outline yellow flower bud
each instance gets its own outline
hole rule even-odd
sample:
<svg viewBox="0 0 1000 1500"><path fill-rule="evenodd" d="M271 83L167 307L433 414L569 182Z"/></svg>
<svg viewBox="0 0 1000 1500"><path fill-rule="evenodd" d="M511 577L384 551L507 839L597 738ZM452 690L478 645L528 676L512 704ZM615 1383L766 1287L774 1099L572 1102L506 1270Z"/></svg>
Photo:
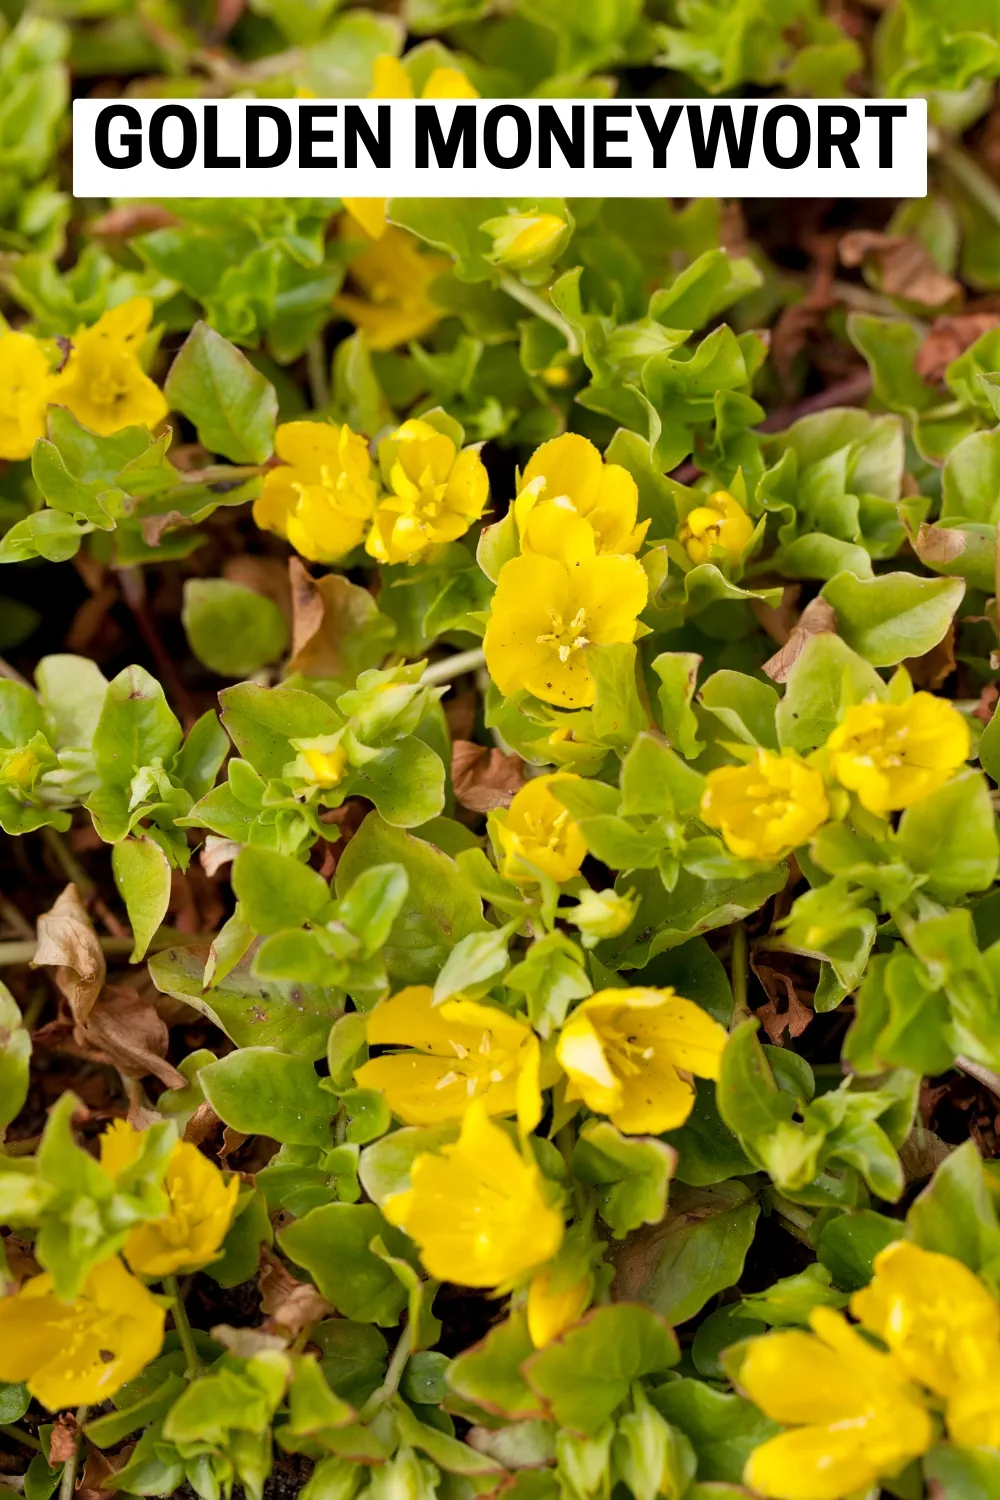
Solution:
<svg viewBox="0 0 1000 1500"><path fill-rule="evenodd" d="M714 549L721 549L734 561L741 557L753 534L754 524L744 509L728 492L721 490L709 495L706 505L698 506L689 512L677 536L695 565L709 561Z"/></svg>
<svg viewBox="0 0 1000 1500"><path fill-rule="evenodd" d="M347 762L346 752L338 745L334 750L329 752L313 749L302 750L302 756L316 784L321 787L334 788L342 778Z"/></svg>
<svg viewBox="0 0 1000 1500"><path fill-rule="evenodd" d="M806 842L829 817L830 809L821 774L793 754L760 749L748 765L716 768L708 773L701 804L701 816L709 826L720 830L727 847L741 859L778 860Z"/></svg>
<svg viewBox="0 0 1000 1500"><path fill-rule="evenodd" d="M565 220L552 213L542 212L531 214L513 213L484 221L480 227L482 231L490 235L493 241L492 251L488 258L496 265L518 270L525 269L555 256L567 236L568 227Z"/></svg>
<svg viewBox="0 0 1000 1500"><path fill-rule="evenodd" d="M588 1306L593 1292L594 1279L591 1271L564 1288L557 1282L548 1268L535 1273L529 1285L526 1309L529 1334L535 1347L540 1348L553 1340L579 1319Z"/></svg>
<svg viewBox="0 0 1000 1500"><path fill-rule="evenodd" d="M844 786L856 793L864 808L879 815L906 808L932 795L963 765L969 755L970 741L967 723L951 704L926 692L917 692L900 704L871 702L852 706L827 741L830 772Z"/></svg>

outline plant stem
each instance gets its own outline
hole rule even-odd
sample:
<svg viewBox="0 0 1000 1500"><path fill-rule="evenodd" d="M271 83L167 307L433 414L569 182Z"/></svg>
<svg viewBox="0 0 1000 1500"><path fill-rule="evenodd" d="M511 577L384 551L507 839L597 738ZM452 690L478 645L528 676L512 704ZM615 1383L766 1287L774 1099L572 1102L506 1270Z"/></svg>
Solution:
<svg viewBox="0 0 1000 1500"><path fill-rule="evenodd" d="M0 968L32 963L37 947L37 939L0 941ZM181 933L168 929L161 929L150 942L150 951L160 951L171 947L191 945L212 941L215 934L209 933L195 934ZM108 956L122 956L130 953L134 945L133 936L120 937L100 937L98 941L103 952Z"/></svg>
<svg viewBox="0 0 1000 1500"><path fill-rule="evenodd" d="M364 1404L359 1413L359 1420L365 1421L371 1418L397 1391L411 1351L412 1330L409 1322L401 1330L382 1383Z"/></svg>
<svg viewBox="0 0 1000 1500"><path fill-rule="evenodd" d="M734 1000L731 1022L731 1028L748 1018L751 1014L748 1004L748 944L746 930L742 922L733 924L730 965L731 982Z"/></svg>
<svg viewBox="0 0 1000 1500"><path fill-rule="evenodd" d="M64 1464L59 1489L59 1500L73 1500L79 1459L80 1449L83 1439L80 1431L87 1418L88 1408L85 1404L76 1409L75 1421L78 1432L76 1443L72 1453Z"/></svg>
<svg viewBox="0 0 1000 1500"><path fill-rule="evenodd" d="M505 274L500 279L500 288L529 311L556 328L566 340L568 352L573 356L580 356L581 350L577 335L553 304L509 274Z"/></svg>
<svg viewBox="0 0 1000 1500"><path fill-rule="evenodd" d="M438 685L450 682L462 674L474 671L484 664L485 656L482 648L474 648L452 655L430 664L424 671L420 680L422 685Z"/></svg>
<svg viewBox="0 0 1000 1500"><path fill-rule="evenodd" d="M956 1067L967 1075L975 1080L993 1094L995 1098L1000 1099L1000 1076L985 1066L963 1056L957 1056L955 1060Z"/></svg>
<svg viewBox="0 0 1000 1500"><path fill-rule="evenodd" d="M942 146L937 157L957 181L996 222L1000 225L1000 187L963 148L953 143Z"/></svg>
<svg viewBox="0 0 1000 1500"><path fill-rule="evenodd" d="M25 1447L38 1451L42 1451L42 1446L39 1440L33 1435L13 1424L0 1424L0 1434Z"/></svg>
<svg viewBox="0 0 1000 1500"><path fill-rule="evenodd" d="M84 869L57 830L50 826L41 829L43 840L68 879L76 885L82 898L86 901L96 889L95 883Z"/></svg>
<svg viewBox="0 0 1000 1500"><path fill-rule="evenodd" d="M329 382L326 365L326 350L321 336L316 336L309 342L306 351L307 374L314 410L323 410L327 405L330 398Z"/></svg>
<svg viewBox="0 0 1000 1500"><path fill-rule="evenodd" d="M186 1377L193 1380L201 1371L201 1365L183 1298L175 1274L164 1279L164 1288L171 1301L171 1307L174 1323L187 1363Z"/></svg>

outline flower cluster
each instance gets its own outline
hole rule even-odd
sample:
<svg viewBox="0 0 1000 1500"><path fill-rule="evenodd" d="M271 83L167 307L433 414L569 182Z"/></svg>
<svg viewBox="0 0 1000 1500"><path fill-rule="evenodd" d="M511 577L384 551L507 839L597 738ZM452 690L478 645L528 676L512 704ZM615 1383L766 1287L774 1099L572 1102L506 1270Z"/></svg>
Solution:
<svg viewBox="0 0 1000 1500"><path fill-rule="evenodd" d="M50 1410L107 1400L161 1352L167 1304L144 1284L199 1269L216 1258L234 1216L240 1179L225 1181L221 1173L193 1144L177 1141L167 1161L161 1188L166 1208L133 1225L122 1238L121 1257L113 1255L92 1266L78 1294L68 1302L58 1296L53 1275L46 1271L27 1280L15 1295L0 1298L0 1381L21 1382ZM108 1127L100 1138L100 1165L112 1187L128 1177L141 1152L146 1134L119 1120Z"/></svg>
<svg viewBox="0 0 1000 1500"><path fill-rule="evenodd" d="M958 1260L899 1239L876 1255L872 1282L852 1297L849 1310L862 1326L858 1329L832 1308L818 1307L810 1317L812 1332L782 1331L755 1339L738 1351L738 1383L765 1414L790 1429L755 1449L747 1463L744 1480L757 1493L778 1500L840 1500L897 1476L906 1465L929 1450L935 1435L934 1413L942 1409L949 1439L960 1448L996 1448L1000 1443L1000 1401L990 1377L1000 1359L1000 1304L980 1279Z"/></svg>
<svg viewBox="0 0 1000 1500"><path fill-rule="evenodd" d="M850 706L824 745L806 760L792 752L759 749L745 765L717 768L707 774L700 815L709 826L720 831L728 848L741 859L778 860L807 842L831 816L831 800L840 788L854 794L864 810L883 817L909 807L933 795L962 767L970 752L969 729L961 714L948 702L920 690L900 702L865 702Z"/></svg>
<svg viewBox="0 0 1000 1500"><path fill-rule="evenodd" d="M491 677L504 695L523 687L545 703L567 708L585 708L595 703L596 689L591 666L593 653L606 645L633 642L648 592L647 576L635 556L646 528L637 524L638 488L626 469L605 462L590 441L571 433L540 446L525 469L513 507L521 552L501 566L483 645Z"/></svg>
<svg viewBox="0 0 1000 1500"><path fill-rule="evenodd" d="M457 539L483 514L488 498L488 479L476 445L460 449L453 438L422 419L410 419L379 443L379 472L375 472L365 440L345 425L299 421L278 426L275 451L283 463L267 472L253 514L258 525L286 537L304 557L321 562L336 562L364 542L367 553L382 563L413 563L433 547Z"/></svg>

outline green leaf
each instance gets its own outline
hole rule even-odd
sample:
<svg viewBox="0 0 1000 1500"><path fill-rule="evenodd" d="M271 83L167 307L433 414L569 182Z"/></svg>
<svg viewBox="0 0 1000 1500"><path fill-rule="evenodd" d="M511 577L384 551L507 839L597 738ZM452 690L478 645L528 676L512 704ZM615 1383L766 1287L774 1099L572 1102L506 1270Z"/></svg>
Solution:
<svg viewBox="0 0 1000 1500"><path fill-rule="evenodd" d="M20 1112L27 1098L32 1047L30 1032L24 1026L20 1009L7 987L0 982L0 1129L10 1124ZM1 1419L13 1422L17 1417Z"/></svg>
<svg viewBox="0 0 1000 1500"><path fill-rule="evenodd" d="M165 761L178 751L182 737L181 726L166 702L162 686L140 666L130 666L117 675L109 685L103 707L94 732L92 745L95 765L103 780L113 787L127 787L137 770L158 760Z"/></svg>
<svg viewBox="0 0 1000 1500"><path fill-rule="evenodd" d="M659 1225L640 1231L610 1253L616 1267L616 1295L645 1303L671 1323L680 1323L695 1315L714 1295L739 1281L760 1210L752 1189L737 1179L709 1188L675 1187L666 1219Z"/></svg>
<svg viewBox="0 0 1000 1500"><path fill-rule="evenodd" d="M526 1383L521 1367L534 1350L523 1311L516 1311L507 1320L495 1325L481 1342L468 1348L451 1361L447 1374L448 1385L460 1396L489 1412L519 1420L542 1416L539 1398Z"/></svg>
<svg viewBox="0 0 1000 1500"><path fill-rule="evenodd" d="M129 837L112 846L112 867L116 885L125 904L133 934L134 945L129 961L134 964L142 960L153 937L166 916L171 894L171 869L169 861L158 843L149 837L133 838Z"/></svg>
<svg viewBox="0 0 1000 1500"><path fill-rule="evenodd" d="M232 885L245 920L259 933L274 933L286 928L297 928L316 919L330 905L330 894L326 882L313 870L292 857L258 845L251 845L241 850L233 864Z"/></svg>
<svg viewBox="0 0 1000 1500"><path fill-rule="evenodd" d="M508 948L512 934L512 926L499 929L471 933L457 943L449 955L434 985L434 1004L440 1003L460 992L473 999L486 993L496 979L506 971L510 963Z"/></svg>
<svg viewBox="0 0 1000 1500"><path fill-rule="evenodd" d="M595 1189L600 1214L618 1239L642 1225L659 1223L664 1217L669 1186L676 1162L676 1151L655 1138L623 1136L608 1120L590 1120L582 1127L573 1152L572 1169L574 1176Z"/></svg>
<svg viewBox="0 0 1000 1500"><path fill-rule="evenodd" d="M663 730L671 747L689 759L699 754L703 746L698 737L698 721L690 705L694 694L701 657L694 653L680 652L667 652L659 654L650 665L660 680L657 696Z"/></svg>
<svg viewBox="0 0 1000 1500"><path fill-rule="evenodd" d="M189 579L185 580L182 620L192 652L203 665L222 676L248 677L281 656L287 647L288 632L284 614L273 600L245 586L221 579Z"/></svg>
<svg viewBox="0 0 1000 1500"><path fill-rule="evenodd" d="M204 447L237 463L262 464L272 455L278 401L272 385L239 350L201 320L195 324L172 365L163 390L172 408L191 420Z"/></svg>
<svg viewBox="0 0 1000 1500"><path fill-rule="evenodd" d="M838 633L852 649L874 666L892 666L907 658L923 655L943 639L965 592L964 580L957 579L926 579L907 573L891 573L869 580L858 579L847 572L829 580L820 593L836 611Z"/></svg>
<svg viewBox="0 0 1000 1500"><path fill-rule="evenodd" d="M937 1500L992 1500L1000 1491L1000 1453L986 1448L962 1449L939 1443L923 1459L923 1471L933 1488L933 1492Z"/></svg>
<svg viewBox="0 0 1000 1500"><path fill-rule="evenodd" d="M822 633L807 640L789 675L785 692L774 713L780 748L805 753L823 744L835 728L845 708L873 696L879 700L885 695L885 685L874 669L836 635Z"/></svg>
<svg viewBox="0 0 1000 1500"><path fill-rule="evenodd" d="M924 1249L956 1258L978 1273L992 1267L995 1275L1000 1265L1000 1221L975 1144L971 1140L962 1144L939 1166L930 1183L913 1202L906 1216L906 1235Z"/></svg>
<svg viewBox="0 0 1000 1500"><path fill-rule="evenodd" d="M816 1244L818 1259L828 1270L837 1286L848 1292L853 1292L868 1284L872 1278L874 1257L887 1245L902 1237L903 1227L899 1222L869 1209L850 1210L829 1219L821 1230Z"/></svg>
<svg viewBox="0 0 1000 1500"><path fill-rule="evenodd" d="M193 1007L226 1034L239 1048L268 1047L313 1061L323 1056L331 1025L343 1013L343 995L330 987L259 978L251 971L252 955L241 959L207 989L202 982L210 948L203 944L166 949L149 959L149 972L157 989Z"/></svg>
<svg viewBox="0 0 1000 1500"><path fill-rule="evenodd" d="M999 853L995 814L985 777L971 768L952 778L928 798L905 810L900 821L895 848L912 869L928 877L923 888L932 899L951 905L973 892L985 889L995 880Z"/></svg>
<svg viewBox="0 0 1000 1500"><path fill-rule="evenodd" d="M251 683L242 683L220 691L219 699L223 709L222 721L239 752L263 778L279 778L296 753L289 743L292 738L314 738L330 734L341 728L343 721L334 708L314 693L286 687L267 688Z"/></svg>
<svg viewBox="0 0 1000 1500"><path fill-rule="evenodd" d="M684 1378L664 1383L651 1392L649 1398L658 1411L689 1439L698 1457L698 1476L700 1481L740 1485L746 1460L755 1448L782 1430L748 1401L737 1395L724 1393L697 1380Z"/></svg>
<svg viewBox="0 0 1000 1500"><path fill-rule="evenodd" d="M388 1264L369 1249L373 1240L379 1238L392 1254L405 1256L406 1236L388 1224L375 1205L334 1203L316 1208L278 1234L280 1247L291 1260L308 1271L324 1297L347 1318L393 1327L407 1301L407 1291Z"/></svg>
<svg viewBox="0 0 1000 1500"><path fill-rule="evenodd" d="M667 1322L648 1309L623 1302L594 1309L580 1321L525 1362L522 1371L531 1389L542 1398L557 1423L585 1436L595 1436L624 1400L633 1381L669 1369L680 1357L676 1340Z"/></svg>
<svg viewBox="0 0 1000 1500"><path fill-rule="evenodd" d="M199 1077L207 1098L218 1115L233 1128L245 1134L260 1134L291 1144L331 1146L331 1118L335 1107L330 1095L324 1091L310 1061L263 1047L242 1048L200 1070Z"/></svg>
<svg viewBox="0 0 1000 1500"><path fill-rule="evenodd" d="M381 956L394 987L410 984L433 984L455 945L471 934L488 930L478 893L453 860L430 844L388 824L372 812L349 843L336 869L337 896L345 897L356 879L369 867L391 863L402 866L408 877L408 894L392 926Z"/></svg>

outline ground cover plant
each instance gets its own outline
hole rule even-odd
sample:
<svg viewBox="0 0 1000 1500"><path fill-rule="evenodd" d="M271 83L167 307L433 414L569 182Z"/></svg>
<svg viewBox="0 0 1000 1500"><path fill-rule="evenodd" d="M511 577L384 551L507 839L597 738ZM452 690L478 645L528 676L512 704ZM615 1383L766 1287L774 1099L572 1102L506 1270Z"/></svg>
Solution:
<svg viewBox="0 0 1000 1500"><path fill-rule="evenodd" d="M380 9L311 0L0 0L0 586L0 1265L0 1496L287 1496L318 1500L657 1500L991 1500L1000 1495L1000 906L997 546L1000 500L1000 10L993 0L414 0ZM926 95L932 122L929 197L910 203L287 201L84 202L68 196L70 96L708 96Z"/></svg>

